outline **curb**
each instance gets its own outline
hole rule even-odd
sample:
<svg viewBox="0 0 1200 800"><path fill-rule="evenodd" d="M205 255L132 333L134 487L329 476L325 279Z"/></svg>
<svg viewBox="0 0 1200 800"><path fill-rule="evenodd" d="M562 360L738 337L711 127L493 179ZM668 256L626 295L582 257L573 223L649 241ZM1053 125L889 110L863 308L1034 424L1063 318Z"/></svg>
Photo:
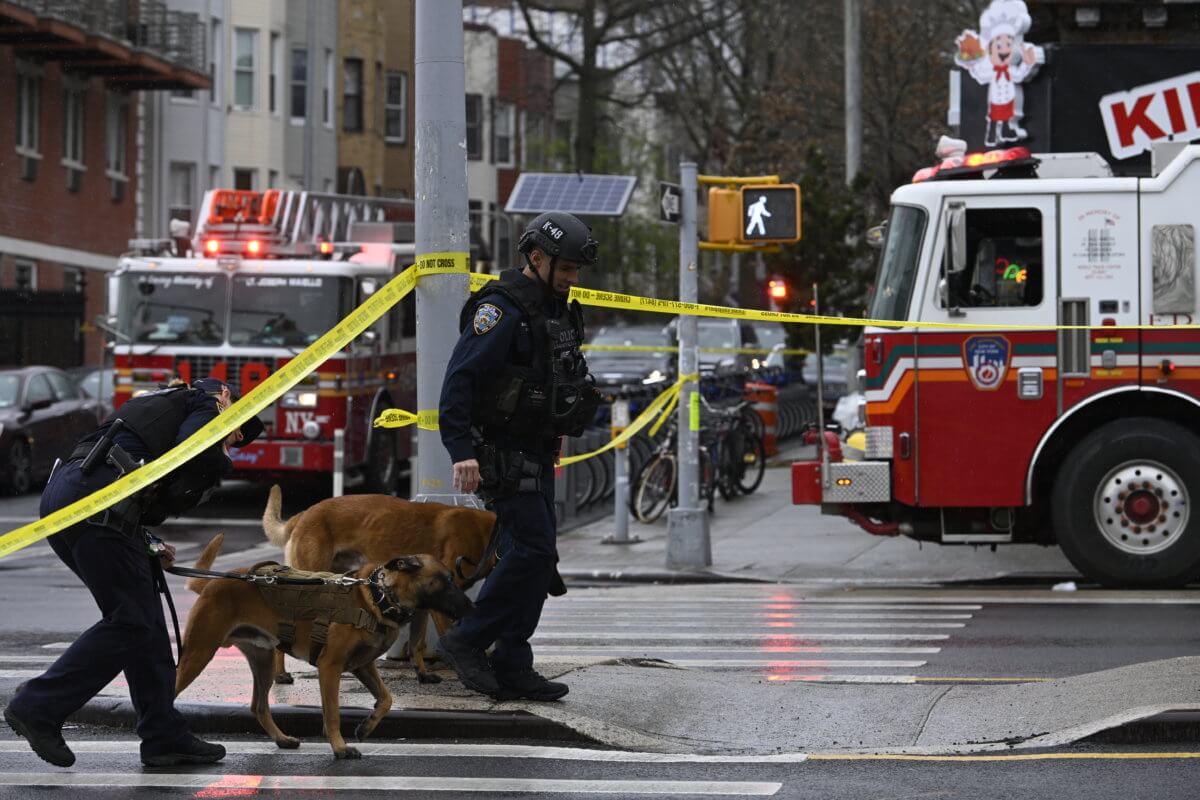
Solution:
<svg viewBox="0 0 1200 800"><path fill-rule="evenodd" d="M1167 711L1104 730L1081 739L1076 743L1133 744L1147 744L1185 742L1200 742L1200 711Z"/></svg>
<svg viewBox="0 0 1200 800"><path fill-rule="evenodd" d="M537 740L596 744L595 740L565 725L525 712L482 712L402 709L389 711L372 734L372 738ZM248 705L228 703L179 702L174 705L185 717L192 732L199 734L264 734ZM69 719L77 723L132 728L136 723L137 715L129 699L92 699ZM307 737L323 736L322 709L317 706L285 705L272 705L271 712L276 722L291 735ZM362 707L342 707L341 714L343 735L353 739L356 726L371 713Z"/></svg>

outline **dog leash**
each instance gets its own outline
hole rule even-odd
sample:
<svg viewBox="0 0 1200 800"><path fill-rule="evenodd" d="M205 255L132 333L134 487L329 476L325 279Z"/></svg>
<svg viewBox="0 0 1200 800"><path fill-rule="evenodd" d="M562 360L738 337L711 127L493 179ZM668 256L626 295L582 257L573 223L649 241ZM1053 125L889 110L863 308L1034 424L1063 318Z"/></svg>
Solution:
<svg viewBox="0 0 1200 800"><path fill-rule="evenodd" d="M491 560L498 549L500 520L497 513L491 532L488 543L480 560L477 564L466 556L459 556L455 561L455 571L460 579L466 582L462 589L465 591L469 589L480 579L483 569ZM473 565L475 569L470 576L463 575L462 566L464 562Z"/></svg>
<svg viewBox="0 0 1200 800"><path fill-rule="evenodd" d="M317 578L295 578L257 575L249 573L227 572L222 572L177 566L172 566L164 570L180 577L195 577L207 579L233 579L255 584L272 585L371 585L372 581L368 579L355 578L347 575L329 579Z"/></svg>

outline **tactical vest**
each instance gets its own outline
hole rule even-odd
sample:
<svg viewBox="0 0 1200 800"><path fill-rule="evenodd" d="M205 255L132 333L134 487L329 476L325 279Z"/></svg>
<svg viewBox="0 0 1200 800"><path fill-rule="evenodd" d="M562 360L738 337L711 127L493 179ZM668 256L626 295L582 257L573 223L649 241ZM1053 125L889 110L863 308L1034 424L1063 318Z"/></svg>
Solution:
<svg viewBox="0 0 1200 800"><path fill-rule="evenodd" d="M533 343L529 355L525 360L510 352L509 360L473 400L471 423L488 432L500 432L517 437L555 437L563 435L579 435L594 416L599 399L580 348L585 340L582 310L577 301L570 303L559 317L549 318L545 311L545 294L541 284L526 277L519 269L503 271L499 280L492 281L465 304L460 317L460 331L470 324L476 309L491 293L501 294L517 306Z"/></svg>
<svg viewBox="0 0 1200 800"><path fill-rule="evenodd" d="M295 624L304 620L312 623L311 641L307 658L314 667L327 640L329 626L336 623L350 625L369 634L387 635L409 619L379 618L361 606L359 598L361 584L314 583L308 584L255 584L264 600L280 617L278 636L280 640L279 648L290 653L295 641ZM336 573L303 571L275 562L264 562L251 568L250 573L269 577L305 580L330 580L343 577ZM405 609L410 619L412 609Z"/></svg>

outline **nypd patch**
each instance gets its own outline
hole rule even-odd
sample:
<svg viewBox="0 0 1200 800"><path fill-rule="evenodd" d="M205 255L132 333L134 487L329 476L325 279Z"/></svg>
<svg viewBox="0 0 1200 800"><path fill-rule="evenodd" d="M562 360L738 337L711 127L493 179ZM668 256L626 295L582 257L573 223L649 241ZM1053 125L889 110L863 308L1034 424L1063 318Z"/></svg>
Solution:
<svg viewBox="0 0 1200 800"><path fill-rule="evenodd" d="M473 321L473 329L478 336L486 333L493 329L498 323L504 313L498 306L488 303L482 303L476 310Z"/></svg>

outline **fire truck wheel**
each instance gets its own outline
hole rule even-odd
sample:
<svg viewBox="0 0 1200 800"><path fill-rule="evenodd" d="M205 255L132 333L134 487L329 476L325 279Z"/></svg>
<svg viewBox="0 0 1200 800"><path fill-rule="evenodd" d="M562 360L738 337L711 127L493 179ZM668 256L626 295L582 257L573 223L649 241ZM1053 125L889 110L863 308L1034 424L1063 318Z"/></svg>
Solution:
<svg viewBox="0 0 1200 800"><path fill-rule="evenodd" d="M1111 587L1158 588L1180 586L1200 575L1200 517L1190 516L1190 489L1200 486L1200 438L1176 424L1152 418L1130 418L1108 424L1085 437L1068 456L1060 470L1053 491L1053 519L1058 542L1071 563L1086 576Z"/></svg>
<svg viewBox="0 0 1200 800"><path fill-rule="evenodd" d="M370 441L367 461L363 468L364 472L364 487L367 492L373 493L394 494L397 488L399 469L396 456L396 442L394 434L380 430L375 430Z"/></svg>

